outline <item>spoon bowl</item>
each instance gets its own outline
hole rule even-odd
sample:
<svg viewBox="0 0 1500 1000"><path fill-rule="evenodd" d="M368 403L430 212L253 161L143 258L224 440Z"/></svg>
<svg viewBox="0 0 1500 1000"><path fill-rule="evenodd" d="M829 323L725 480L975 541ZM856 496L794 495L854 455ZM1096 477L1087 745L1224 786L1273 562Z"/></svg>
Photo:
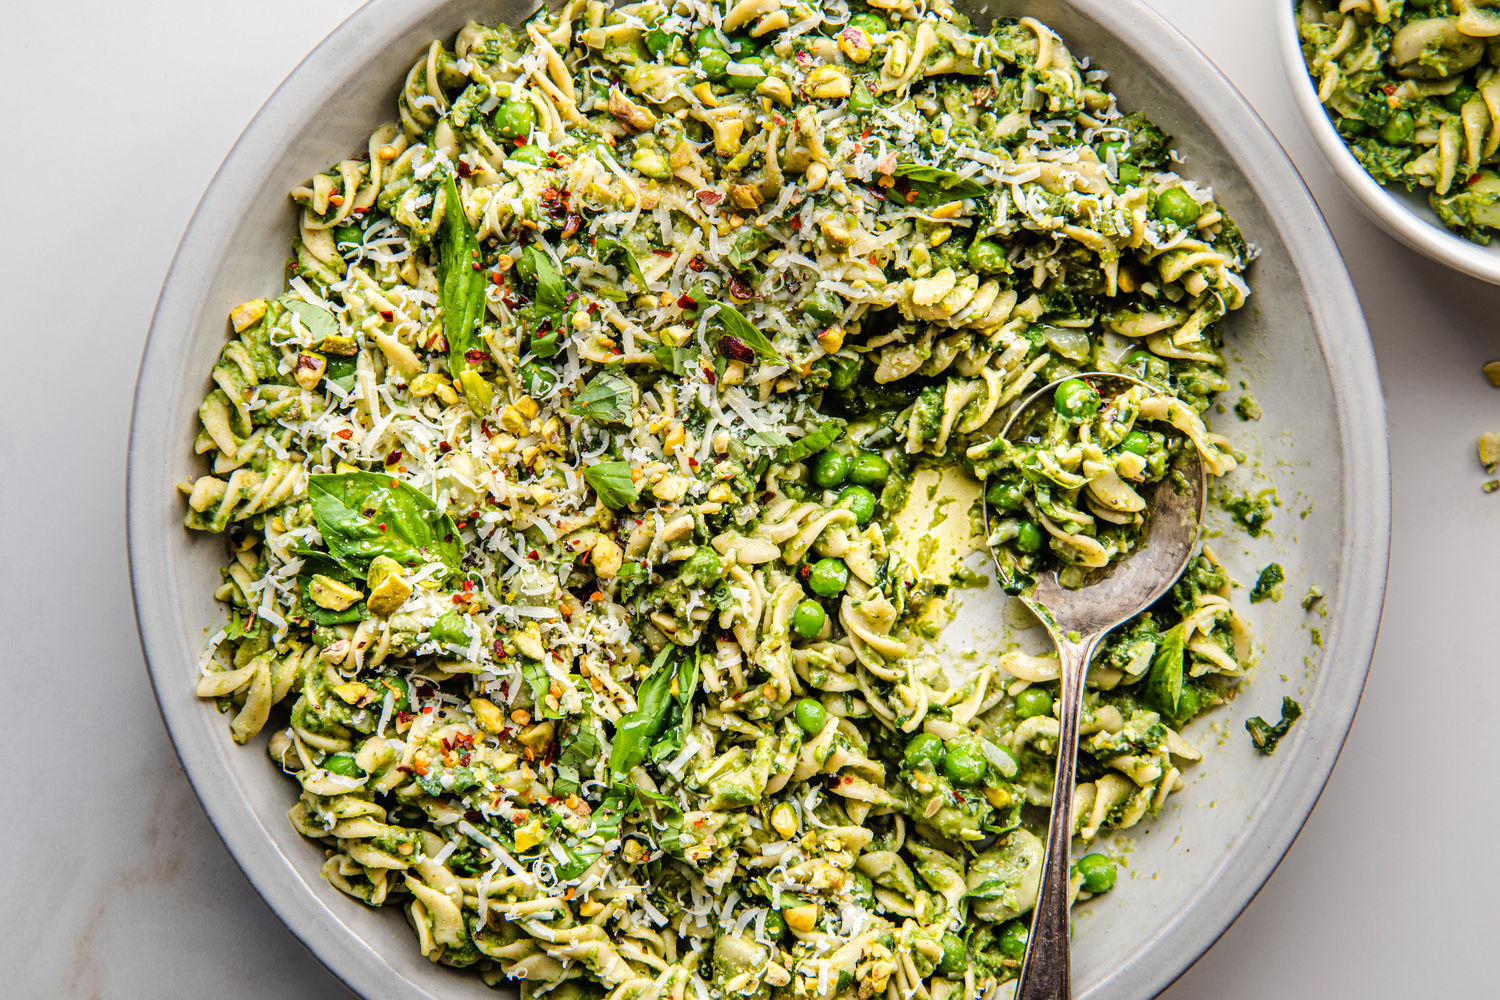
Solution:
<svg viewBox="0 0 1500 1000"><path fill-rule="evenodd" d="M1150 490L1141 538L1135 548L1090 576L1081 587L1063 587L1054 568L1045 569L1026 590L989 546L1002 583L1042 621L1057 647L1061 665L1061 696L1056 705L1060 727L1055 781L1041 885L1014 1000L1072 1000L1068 897L1079 720L1087 667L1101 639L1112 629L1153 604L1180 578L1196 545L1206 497L1205 473L1198 451L1189 444L1174 462L1173 471ZM1061 378L1031 393L1017 405L1001 432L1003 439L1028 425L1040 407L1049 406ZM1151 387L1135 377L1114 373L1091 372L1075 376L1092 384L1103 396L1108 385ZM992 535L988 501L983 506L987 538Z"/></svg>

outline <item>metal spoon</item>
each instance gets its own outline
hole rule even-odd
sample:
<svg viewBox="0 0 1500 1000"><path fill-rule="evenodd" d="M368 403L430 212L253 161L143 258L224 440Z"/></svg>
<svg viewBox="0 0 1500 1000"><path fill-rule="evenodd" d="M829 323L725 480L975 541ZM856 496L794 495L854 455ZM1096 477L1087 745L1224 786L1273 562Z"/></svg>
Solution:
<svg viewBox="0 0 1500 1000"><path fill-rule="evenodd" d="M1152 604L1176 582L1187 565L1197 538L1206 492L1202 465L1196 449L1187 447L1176 467L1182 476L1167 476L1147 498L1146 524L1137 548L1076 590L1063 588L1051 568L1038 575L1032 591L1017 595L1044 624L1057 647L1061 664L1061 698L1056 707L1060 724L1055 781L1042 878L1015 1000L1072 1000L1068 894L1079 720L1087 668L1097 644L1109 631ZM1032 393L1016 407L1000 435L1007 438L1038 405L1051 406L1058 380ZM1110 373L1085 373L1078 376L1101 390L1112 382L1146 385L1133 377ZM1003 583L1011 590L1009 572L1000 559L994 558ZM986 537L991 533L989 506L985 504Z"/></svg>

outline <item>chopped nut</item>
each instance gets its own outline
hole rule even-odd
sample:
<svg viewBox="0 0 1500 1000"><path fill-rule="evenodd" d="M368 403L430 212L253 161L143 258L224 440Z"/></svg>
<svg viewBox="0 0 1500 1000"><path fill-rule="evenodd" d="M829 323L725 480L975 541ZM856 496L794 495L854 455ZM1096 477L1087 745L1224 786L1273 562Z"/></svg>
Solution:
<svg viewBox="0 0 1500 1000"><path fill-rule="evenodd" d="M503 711L490 700L480 697L470 698L470 707L480 727L486 731L497 735L502 733L505 728L505 717Z"/></svg>
<svg viewBox="0 0 1500 1000"><path fill-rule="evenodd" d="M507 405L500 415L499 422L503 429L515 435L520 436L525 434L525 420L514 406Z"/></svg>
<svg viewBox="0 0 1500 1000"><path fill-rule="evenodd" d="M813 930L820 914L820 906L816 904L808 904L783 910L783 916L786 923L792 930L802 933L808 933Z"/></svg>
<svg viewBox="0 0 1500 1000"><path fill-rule="evenodd" d="M409 385L409 390L412 395L422 397L432 395L448 383L445 377L437 373L422 373L413 378Z"/></svg>
<svg viewBox="0 0 1500 1000"><path fill-rule="evenodd" d="M736 207L748 210L755 210L763 203L764 199L756 185L743 185L731 185L730 190L730 198Z"/></svg>
<svg viewBox="0 0 1500 1000"><path fill-rule="evenodd" d="M608 537L601 536L596 542L592 550L592 560L597 576L604 579L612 578L618 574L623 562L623 552L618 544Z"/></svg>
<svg viewBox="0 0 1500 1000"><path fill-rule="evenodd" d="M528 710L522 709L517 709L511 712L511 721L520 726L524 726L529 724L531 720L531 716Z"/></svg>
<svg viewBox="0 0 1500 1000"><path fill-rule="evenodd" d="M817 340L820 346L827 354L835 354L842 346L845 335L844 327L835 325L828 327L818 335Z"/></svg>
<svg viewBox="0 0 1500 1000"><path fill-rule="evenodd" d="M364 596L362 592L325 575L319 574L313 576L308 588L309 595L314 603L325 610L344 611L355 604Z"/></svg>
<svg viewBox="0 0 1500 1000"><path fill-rule="evenodd" d="M779 77L769 76L756 87L756 93L772 99L786 107L791 108L794 102L794 96L789 85Z"/></svg>
<svg viewBox="0 0 1500 1000"><path fill-rule="evenodd" d="M510 270L514 263L514 258L508 254L500 254L496 262L496 267L498 271L504 272Z"/></svg>
<svg viewBox="0 0 1500 1000"><path fill-rule="evenodd" d="M1483 366L1483 372L1492 386L1500 387L1500 361L1492 361Z"/></svg>
<svg viewBox="0 0 1500 1000"><path fill-rule="evenodd" d="M726 431L720 431L715 436L712 447L715 454L722 455L727 453L731 440L731 435Z"/></svg>
<svg viewBox="0 0 1500 1000"><path fill-rule="evenodd" d="M533 398L528 395L524 395L512 404L517 412L528 419L533 419L539 414L539 409L538 405Z"/></svg>
<svg viewBox="0 0 1500 1000"><path fill-rule="evenodd" d="M293 370L293 376L295 380L302 388L310 390L317 386L325 374L327 365L326 358L317 354L305 354L298 354Z"/></svg>
<svg viewBox="0 0 1500 1000"><path fill-rule="evenodd" d="M618 88L611 88L607 106L611 115L628 130L634 132L645 132L651 130L657 124L657 117L648 109L636 104L622 94Z"/></svg>
<svg viewBox="0 0 1500 1000"><path fill-rule="evenodd" d="M389 162L395 160L400 152L396 146L391 144L385 144L380 147L378 154L379 159L385 162Z"/></svg>
<svg viewBox="0 0 1500 1000"><path fill-rule="evenodd" d="M1485 432L1479 436L1477 449L1479 460L1486 469L1492 472L1500 465L1500 432Z"/></svg>
<svg viewBox="0 0 1500 1000"><path fill-rule="evenodd" d="M803 84L804 93L815 99L838 99L848 97L852 90L850 78L846 71L834 66L824 65L818 67L808 74Z"/></svg>
<svg viewBox="0 0 1500 1000"><path fill-rule="evenodd" d="M231 325L236 333L240 333L261 320L267 309L267 302L263 297L245 302L234 308L230 314Z"/></svg>
<svg viewBox="0 0 1500 1000"><path fill-rule="evenodd" d="M816 191L821 189L826 183L829 173L828 169L823 163L813 162L808 165L805 174L805 188L809 191Z"/></svg>
<svg viewBox="0 0 1500 1000"><path fill-rule="evenodd" d="M770 821L771 825L776 832L785 839L790 839L798 833L799 825L794 808L788 803L784 802L777 805L773 811Z"/></svg>
<svg viewBox="0 0 1500 1000"><path fill-rule="evenodd" d="M934 217L944 219L951 219L957 217L962 208L962 201L954 201L935 208L931 213Z"/></svg>
<svg viewBox="0 0 1500 1000"><path fill-rule="evenodd" d="M873 45L868 34L862 27L847 27L840 34L838 40L838 47L841 52L854 63L862 64L869 60L873 52Z"/></svg>

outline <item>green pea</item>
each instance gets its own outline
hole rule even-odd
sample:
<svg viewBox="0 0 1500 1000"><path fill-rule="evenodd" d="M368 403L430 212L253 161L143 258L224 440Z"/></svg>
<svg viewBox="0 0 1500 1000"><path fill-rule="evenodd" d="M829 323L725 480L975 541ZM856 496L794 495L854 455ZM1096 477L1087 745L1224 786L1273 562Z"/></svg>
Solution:
<svg viewBox="0 0 1500 1000"><path fill-rule="evenodd" d="M1076 864L1076 870L1082 877L1083 888L1092 893L1101 893L1110 890L1115 884L1117 877L1117 868L1115 862L1107 856L1099 853L1084 855Z"/></svg>
<svg viewBox="0 0 1500 1000"><path fill-rule="evenodd" d="M848 480L857 485L873 489L883 486L890 474L890 463L880 454L872 452L859 452L849 461Z"/></svg>
<svg viewBox="0 0 1500 1000"><path fill-rule="evenodd" d="M1175 186L1162 192L1157 196L1156 213L1159 218L1185 228L1193 225L1198 219L1202 210L1200 204L1180 186Z"/></svg>
<svg viewBox="0 0 1500 1000"><path fill-rule="evenodd" d="M544 166L547 160L546 155L538 145L529 144L514 148L508 158L537 166Z"/></svg>
<svg viewBox="0 0 1500 1000"><path fill-rule="evenodd" d="M868 524L876 510L876 499L872 491L863 486L852 485L844 488L839 495L837 506L853 513L858 526L862 527Z"/></svg>
<svg viewBox="0 0 1500 1000"><path fill-rule="evenodd" d="M956 935L947 932L942 938L943 954L937 965L937 971L945 976L956 977L962 974L967 964L968 952L965 942Z"/></svg>
<svg viewBox="0 0 1500 1000"><path fill-rule="evenodd" d="M1456 113L1460 111L1465 103L1477 94L1477 90L1472 85L1465 83L1461 83L1452 92L1440 98L1440 101L1446 110ZM1386 138L1383 127L1381 133L1383 138ZM1398 140L1388 139L1388 141L1402 141ZM1402 115L1407 112L1397 112Z"/></svg>
<svg viewBox="0 0 1500 1000"><path fill-rule="evenodd" d="M326 757L323 762L323 768L332 773L351 778L358 778L363 776L364 772L351 754L343 753L335 753Z"/></svg>
<svg viewBox="0 0 1500 1000"><path fill-rule="evenodd" d="M731 59L727 52L717 48L699 50L699 61L705 75L709 80L716 81L723 79Z"/></svg>
<svg viewBox="0 0 1500 1000"><path fill-rule="evenodd" d="M1023 553L1031 554L1040 551L1045 541L1045 537L1040 527L1034 522L1030 520L1021 520L1018 525L1017 534L1014 540L1015 547Z"/></svg>
<svg viewBox="0 0 1500 1000"><path fill-rule="evenodd" d="M855 113L865 113L871 111L875 106L875 99L868 87L863 81L856 81L846 102L846 106L849 111Z"/></svg>
<svg viewBox="0 0 1500 1000"><path fill-rule="evenodd" d="M833 365L833 370L829 380L829 387L835 390L843 390L852 386L857 379L861 364L859 357L848 358L835 356L831 358Z"/></svg>
<svg viewBox="0 0 1500 1000"><path fill-rule="evenodd" d="M697 30L693 37L694 46L698 49L700 56L707 50L724 51L724 44L715 29L708 27Z"/></svg>
<svg viewBox="0 0 1500 1000"><path fill-rule="evenodd" d="M496 130L505 138L522 138L528 136L535 124L536 112L530 102L525 100L507 100L496 109L494 121Z"/></svg>
<svg viewBox="0 0 1500 1000"><path fill-rule="evenodd" d="M1112 151L1117 165L1129 159L1129 145L1123 140L1112 140L1100 144L1097 153L1098 159L1107 165Z"/></svg>
<svg viewBox="0 0 1500 1000"><path fill-rule="evenodd" d="M1157 356L1148 350L1140 349L1133 349L1124 357L1124 363L1126 367L1141 365L1145 365L1157 360Z"/></svg>
<svg viewBox="0 0 1500 1000"><path fill-rule="evenodd" d="M1415 121L1410 112L1402 110L1391 115L1384 124L1380 126L1378 131L1381 138L1390 143L1396 144L1405 143L1411 140L1415 133Z"/></svg>
<svg viewBox="0 0 1500 1000"><path fill-rule="evenodd" d="M794 709L794 716L798 725L809 735L821 732L827 722L828 712L824 705L820 702L811 698L802 698L797 703Z"/></svg>
<svg viewBox="0 0 1500 1000"><path fill-rule="evenodd" d="M767 76L763 67L763 60L755 56L736 60L735 64L740 70L729 72L725 82L732 88L744 91L754 90Z"/></svg>
<svg viewBox="0 0 1500 1000"><path fill-rule="evenodd" d="M800 602L795 608L792 618L792 628L799 635L805 638L812 638L818 635L822 630L826 620L826 613L819 603L809 598Z"/></svg>
<svg viewBox="0 0 1500 1000"><path fill-rule="evenodd" d="M767 938L774 941L783 937L786 933L787 927L781 912L773 909L768 911L764 921L764 931Z"/></svg>
<svg viewBox="0 0 1500 1000"><path fill-rule="evenodd" d="M934 734L924 732L916 735L908 742L904 754L904 762L911 770L928 770L935 773L942 768L946 754L946 749L942 740Z"/></svg>
<svg viewBox="0 0 1500 1000"><path fill-rule="evenodd" d="M1122 449L1142 457L1146 456L1150 449L1151 443L1150 435L1144 431L1136 429L1129 432L1120 445Z"/></svg>
<svg viewBox="0 0 1500 1000"><path fill-rule="evenodd" d="M336 245L341 246L352 244L357 246L363 243L363 233L361 229L355 226L339 226L334 228L333 235Z"/></svg>
<svg viewBox="0 0 1500 1000"><path fill-rule="evenodd" d="M1085 419L1093 417L1097 412L1101 402L1099 394L1095 388L1084 380L1075 378L1062 381L1054 391L1054 407L1057 412L1070 419Z"/></svg>
<svg viewBox="0 0 1500 1000"><path fill-rule="evenodd" d="M844 312L844 303L836 294L821 288L816 288L801 300L800 307L805 314L819 324L828 324Z"/></svg>
<svg viewBox="0 0 1500 1000"><path fill-rule="evenodd" d="M979 784L984 778L989 766L982 753L976 745L968 741L956 743L948 748L943 768L945 776L955 785L969 786Z"/></svg>
<svg viewBox="0 0 1500 1000"><path fill-rule="evenodd" d="M1018 718L1024 719L1048 715L1051 711L1053 702L1052 695L1045 689L1033 686L1024 690L1017 695L1015 701L1015 713Z"/></svg>
<svg viewBox="0 0 1500 1000"><path fill-rule="evenodd" d="M674 38L661 28L653 28L647 32L644 39L647 50L653 55L659 55L669 50Z"/></svg>
<svg viewBox="0 0 1500 1000"><path fill-rule="evenodd" d="M1022 507L1024 496L1024 487L1019 481L1001 481L993 482L986 491L985 498L988 504L1000 510L1013 510Z"/></svg>
<svg viewBox="0 0 1500 1000"><path fill-rule="evenodd" d="M822 558L812 566L808 582L810 589L819 596L832 597L842 592L847 584L849 573L846 565L840 558Z"/></svg>
<svg viewBox="0 0 1500 1000"><path fill-rule="evenodd" d="M889 31L889 26L883 17L872 12L861 12L855 14L850 18L848 23L850 27L858 27L870 33L885 33Z"/></svg>
<svg viewBox="0 0 1500 1000"><path fill-rule="evenodd" d="M825 451L820 454L813 467L813 480L816 485L825 489L831 489L842 484L847 476L849 461L844 454L833 451Z"/></svg>
<svg viewBox="0 0 1500 1000"><path fill-rule="evenodd" d="M969 266L977 272L990 273L1004 271L1007 266L1006 254L1003 248L994 241L981 239L974 242L967 250L966 257Z"/></svg>
<svg viewBox="0 0 1500 1000"><path fill-rule="evenodd" d="M1136 164L1126 162L1118 164L1117 171L1117 178L1122 185L1130 185L1138 183L1142 176L1141 170Z"/></svg>
<svg viewBox="0 0 1500 1000"><path fill-rule="evenodd" d="M409 684L405 679L400 677L380 678L376 686L378 691L382 687L393 695L392 712L398 712L410 711Z"/></svg>
<svg viewBox="0 0 1500 1000"><path fill-rule="evenodd" d="M1005 924L1001 932L999 940L999 947L1002 954L1009 958L1019 959L1024 956L1029 936L1028 926L1022 921L1018 919L1013 919Z"/></svg>

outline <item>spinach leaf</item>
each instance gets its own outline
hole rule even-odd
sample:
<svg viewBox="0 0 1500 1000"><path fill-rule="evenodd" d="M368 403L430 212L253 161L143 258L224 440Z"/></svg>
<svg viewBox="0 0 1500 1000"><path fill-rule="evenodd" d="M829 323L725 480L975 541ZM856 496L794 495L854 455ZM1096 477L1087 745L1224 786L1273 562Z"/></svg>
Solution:
<svg viewBox="0 0 1500 1000"><path fill-rule="evenodd" d="M616 256L623 256L626 267L643 292L647 287L647 281L635 257L627 245L622 241L612 238L602 237L595 240L595 247L598 260L603 263L607 263Z"/></svg>
<svg viewBox="0 0 1500 1000"><path fill-rule="evenodd" d="M631 477L631 467L628 461L609 461L596 463L584 469L584 479L596 492L601 500L606 506L616 509L625 507L637 500L639 493Z"/></svg>
<svg viewBox="0 0 1500 1000"><path fill-rule="evenodd" d="M800 461L829 447L843 432L846 423L842 419L832 418L821 424L818 428L784 447L777 453L776 461L781 464L789 464Z"/></svg>
<svg viewBox="0 0 1500 1000"><path fill-rule="evenodd" d="M645 760L652 740L661 729L673 702L671 691L672 682L677 673L677 663L668 662L674 652L673 647L669 646L656 657L650 673L641 684L636 695L637 707L618 721L611 750L609 766L615 781L624 780L628 772Z"/></svg>
<svg viewBox="0 0 1500 1000"><path fill-rule="evenodd" d="M470 406L477 413L487 412L490 394L486 383L477 375L464 377L473 366L468 359L468 352L477 349L479 342L476 330L484 310L486 273L475 266L480 261L480 249L463 210L454 176L450 174L445 179L445 207L439 234L437 272L445 338L448 345L448 365L451 376L463 387Z"/></svg>
<svg viewBox="0 0 1500 1000"><path fill-rule="evenodd" d="M574 404L569 410L570 414L583 417L602 423L623 423L630 427L635 398L634 383L621 375L606 372L597 375L587 384L575 399Z"/></svg>
<svg viewBox="0 0 1500 1000"><path fill-rule="evenodd" d="M1186 640L1183 624L1178 624L1162 635L1145 682L1143 700L1147 707L1165 717L1172 717L1177 715L1183 689L1183 675Z"/></svg>
<svg viewBox="0 0 1500 1000"><path fill-rule="evenodd" d="M1281 585L1285 578L1283 569L1279 563L1273 562L1265 567L1259 575L1257 581L1253 587L1250 596L1251 603L1258 603L1267 599L1274 601L1279 601L1281 594Z"/></svg>
<svg viewBox="0 0 1500 1000"><path fill-rule="evenodd" d="M760 359L786 365L786 360L775 348L771 341L742 314L734 307L725 303L719 303L712 319L725 333L738 339L751 349Z"/></svg>
<svg viewBox="0 0 1500 1000"><path fill-rule="evenodd" d="M900 164L895 169L894 176L906 178L919 193L935 197L941 196L953 199L977 198L985 195L990 189L983 184L972 179L963 177L951 170L920 164Z"/></svg>
<svg viewBox="0 0 1500 1000"><path fill-rule="evenodd" d="M1302 712L1300 705L1289 697L1284 696L1282 702L1281 717L1277 723L1273 725L1267 723L1259 716L1246 720L1245 727L1250 736L1255 749L1260 752L1269 755L1275 752L1280 739L1284 737Z"/></svg>
<svg viewBox="0 0 1500 1000"><path fill-rule="evenodd" d="M445 578L460 572L461 551L454 522L424 493L385 474L360 472L310 476L308 491L318 529L331 557L344 569L362 579L374 557L385 554L408 568L435 561L446 567Z"/></svg>
<svg viewBox="0 0 1500 1000"><path fill-rule="evenodd" d="M297 316L308 331L314 344L320 343L330 337L338 336L339 330L336 319L328 310L307 302L284 295L278 301Z"/></svg>

